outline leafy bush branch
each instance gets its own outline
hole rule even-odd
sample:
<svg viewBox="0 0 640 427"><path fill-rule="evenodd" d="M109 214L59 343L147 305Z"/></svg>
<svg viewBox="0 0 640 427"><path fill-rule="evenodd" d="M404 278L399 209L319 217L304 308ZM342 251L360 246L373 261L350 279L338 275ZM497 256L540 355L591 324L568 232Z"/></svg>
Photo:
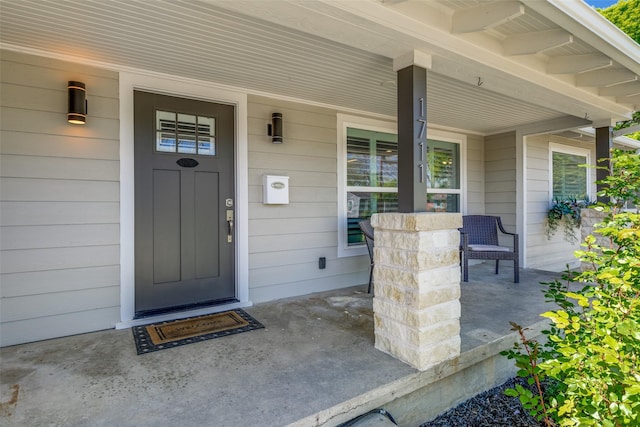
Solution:
<svg viewBox="0 0 640 427"><path fill-rule="evenodd" d="M520 334L520 342L502 354L515 361L520 376L527 377L530 384L535 386L537 394L523 388L510 389L507 393L519 397L525 408L548 426L600 426L611 427L640 425L640 214L621 210L626 200L638 205L640 186L640 156L633 153L615 152L612 158L613 174L601 182L604 189L599 195L608 197L613 202L597 207L607 214L606 219L595 227L595 233L601 236L599 240L592 236L587 237L583 244L584 250L575 252L579 259L592 267L580 273L567 272L564 277L566 283L556 281L546 284L545 297L558 305L558 309L541 314L552 321L549 330L543 331L547 341L541 343L527 338L521 326L511 324Z"/></svg>

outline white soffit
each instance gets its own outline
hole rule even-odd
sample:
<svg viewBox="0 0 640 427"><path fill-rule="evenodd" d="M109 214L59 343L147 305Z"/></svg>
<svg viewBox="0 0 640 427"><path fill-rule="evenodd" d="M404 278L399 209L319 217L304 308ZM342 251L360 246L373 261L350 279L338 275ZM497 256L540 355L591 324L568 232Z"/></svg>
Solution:
<svg viewBox="0 0 640 427"><path fill-rule="evenodd" d="M486 29L454 36L450 33L449 24L456 10L481 6L488 2L478 0L402 1L384 2L339 0L290 1L274 0L205 0L134 2L128 0L21 1L0 2L0 39L5 46L24 47L97 62L153 71L244 88L251 93L268 93L351 109L393 116L396 108L395 88L388 85L397 78L392 69L393 58L414 49L432 53L428 48L440 43L440 50L434 49L433 70L428 73L429 122L437 125L460 128L483 133L566 116L601 118L627 114L631 107L615 104L616 99L635 103L635 96L619 95L614 86L575 88L575 77L572 73L550 76L545 69L550 57L598 54L589 44L573 37L571 44L557 25L527 7L520 13L522 3L512 1L511 15L486 24ZM508 72L483 62L484 56L502 55L504 41L516 34L537 33L551 30L549 42L538 53L507 56ZM467 52L466 56L452 51L447 44L453 40L456 49ZM538 75L543 75L551 88L534 81ZM436 37L428 43L424 41L424 29ZM398 22L406 26L399 29Z"/></svg>
<svg viewBox="0 0 640 427"><path fill-rule="evenodd" d="M565 12L556 8L539 12L528 6L529 1L453 0L407 0L403 1L371 0L327 0L279 2L256 2L252 0L236 0L232 2L219 3L224 7L294 28L302 28L306 31L336 41L393 58L400 56L411 50L421 50L433 56L433 71L466 82L472 81L474 75L501 82L490 89L504 95L526 99L532 103L576 116L598 119L613 118L617 119L628 118L634 107L629 98L603 97L598 94L598 87L589 86L577 87L575 74L556 75L547 72L547 64L550 58L560 54L566 55L600 53L614 59L613 64L624 67L635 60L608 43L598 43L600 35L589 32L581 23L569 22L572 31L559 25L547 16L556 14L564 17ZM495 23L482 18L475 32L467 27L457 33L455 26L455 14L479 8L495 14L496 8L492 4L514 4L510 14L494 15ZM601 16L596 16L597 24L614 28L612 40L630 41L637 49L637 44L623 34ZM584 7L582 0L560 0L570 6ZM572 34L574 28L589 41ZM524 5L525 14L520 14L518 4ZM547 2L542 0L531 0L535 4ZM522 45L511 43L514 38Z"/></svg>

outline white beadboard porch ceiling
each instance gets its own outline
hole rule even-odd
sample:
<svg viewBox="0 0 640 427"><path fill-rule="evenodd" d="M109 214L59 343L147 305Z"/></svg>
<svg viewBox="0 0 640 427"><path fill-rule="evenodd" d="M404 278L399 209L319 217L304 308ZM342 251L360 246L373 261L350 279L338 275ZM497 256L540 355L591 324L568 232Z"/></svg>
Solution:
<svg viewBox="0 0 640 427"><path fill-rule="evenodd" d="M358 16L343 7L354 2L310 1L246 1L186 0L182 1L84 0L55 1L37 0L5 0L0 3L0 39L4 47L30 49L127 68L135 68L245 88L252 93L275 94L350 109L394 116L396 108L395 73L392 69L392 57L397 53L423 47L418 40L382 24ZM619 116L623 108L614 111L561 94L553 99L522 89L517 79L486 67L448 52L432 48L435 69L428 73L428 121L435 125L458 128L486 134L531 123L567 117ZM476 37L466 35L460 36L484 49L496 40L503 40L525 31L558 28L555 24L532 10L523 16L483 31ZM478 6L478 0L444 0L426 2L412 1L370 2L371 6L382 7L399 17L437 12L450 17L458 10ZM544 57L592 53L595 48L579 40L570 50L564 46L545 53ZM576 77L559 76L560 81ZM613 67L625 68L616 62Z"/></svg>

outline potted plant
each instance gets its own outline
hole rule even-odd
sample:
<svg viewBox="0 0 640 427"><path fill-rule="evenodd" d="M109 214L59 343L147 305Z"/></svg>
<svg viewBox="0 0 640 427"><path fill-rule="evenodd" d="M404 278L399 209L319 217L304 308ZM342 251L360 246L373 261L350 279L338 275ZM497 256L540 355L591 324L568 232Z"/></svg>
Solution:
<svg viewBox="0 0 640 427"><path fill-rule="evenodd" d="M555 235L561 223L563 224L564 238L567 242L574 244L578 241L576 231L579 230L581 222L581 209L593 204L586 198L583 200L579 200L575 197L566 199L554 198L553 203L547 214L547 225L546 230L548 239Z"/></svg>

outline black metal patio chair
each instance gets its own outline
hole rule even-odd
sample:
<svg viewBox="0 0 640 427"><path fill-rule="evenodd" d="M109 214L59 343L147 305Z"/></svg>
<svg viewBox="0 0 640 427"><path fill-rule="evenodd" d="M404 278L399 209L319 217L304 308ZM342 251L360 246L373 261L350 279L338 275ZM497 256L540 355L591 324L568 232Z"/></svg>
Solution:
<svg viewBox="0 0 640 427"><path fill-rule="evenodd" d="M371 293L372 285L374 262L374 230L371 224L370 220L363 220L359 222L359 226L362 231L364 235L370 259L370 271L368 289L368 293Z"/></svg>
<svg viewBox="0 0 640 427"><path fill-rule="evenodd" d="M468 283L468 263L470 259L489 260L496 260L495 274L498 274L500 260L512 260L514 264L514 282L519 284L519 243L518 234L506 232L502 225L500 217L484 215L468 215L463 217L463 227L459 229L460 233L460 253L463 272L463 281ZM503 234L508 235L513 237L513 248L505 246L500 246L498 238L498 230Z"/></svg>

